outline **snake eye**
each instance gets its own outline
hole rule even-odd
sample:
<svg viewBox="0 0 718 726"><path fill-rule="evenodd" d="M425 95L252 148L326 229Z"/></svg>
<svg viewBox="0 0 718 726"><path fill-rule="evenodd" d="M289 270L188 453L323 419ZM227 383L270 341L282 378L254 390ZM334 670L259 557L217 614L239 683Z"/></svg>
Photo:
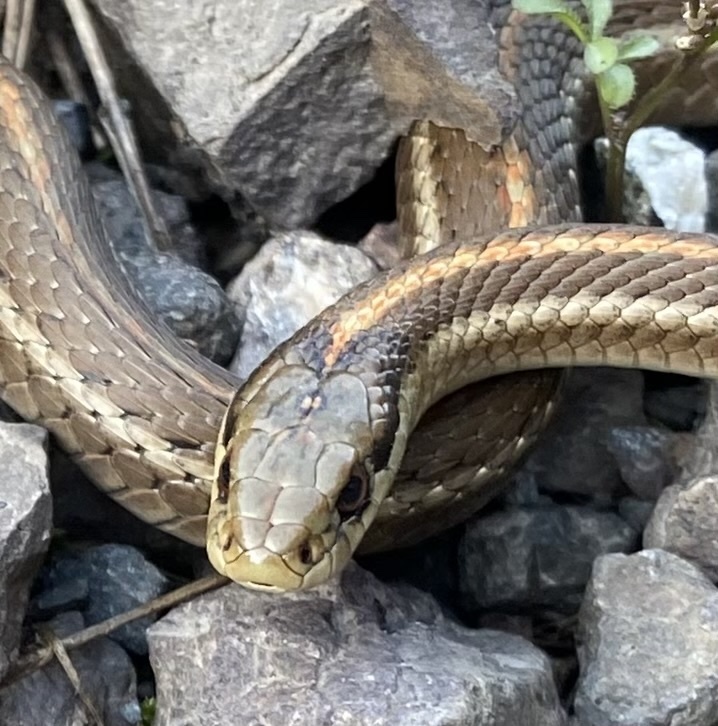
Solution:
<svg viewBox="0 0 718 726"><path fill-rule="evenodd" d="M352 471L351 475L345 486L339 495L336 505L337 510L343 520L347 519L360 513L369 501L369 479L368 474L363 466L356 465Z"/></svg>
<svg viewBox="0 0 718 726"><path fill-rule="evenodd" d="M300 561L303 565L310 566L313 562L313 555L311 547L308 543L304 543L301 547L299 551L299 557Z"/></svg>

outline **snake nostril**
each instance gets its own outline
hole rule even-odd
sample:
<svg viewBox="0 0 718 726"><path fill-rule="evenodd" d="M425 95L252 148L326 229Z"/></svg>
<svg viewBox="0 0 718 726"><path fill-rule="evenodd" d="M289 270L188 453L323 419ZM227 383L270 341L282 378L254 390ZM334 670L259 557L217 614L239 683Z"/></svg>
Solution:
<svg viewBox="0 0 718 726"><path fill-rule="evenodd" d="M230 549L232 545L234 540L232 535L231 534L227 536L222 548L223 551L226 552Z"/></svg>

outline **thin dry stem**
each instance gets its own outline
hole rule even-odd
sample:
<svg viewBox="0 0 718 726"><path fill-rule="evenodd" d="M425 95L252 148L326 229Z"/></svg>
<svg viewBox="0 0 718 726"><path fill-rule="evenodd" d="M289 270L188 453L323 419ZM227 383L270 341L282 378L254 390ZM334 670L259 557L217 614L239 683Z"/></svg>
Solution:
<svg viewBox="0 0 718 726"><path fill-rule="evenodd" d="M107 142L99 127L99 121L92 112L92 105L83 85L82 81L68 50L64 37L56 30L49 28L44 33L47 42L53 65L68 96L77 103L81 104L87 108L93 121L91 128L93 142L96 149L101 150L106 147Z"/></svg>
<svg viewBox="0 0 718 726"><path fill-rule="evenodd" d="M2 54L9 59L14 59L16 50L18 45L19 33L22 11L22 0L7 0L5 10L5 16L3 32L2 49Z"/></svg>
<svg viewBox="0 0 718 726"><path fill-rule="evenodd" d="M199 595L218 588L230 581L219 575L210 575L152 600L125 613L118 615L59 640L63 648L68 651L81 646L98 637L103 636L124 625L146 616L174 607ZM42 667L51 661L55 652L51 646L47 645L30 652L19 658L7 675L0 687L4 688L19 680Z"/></svg>
<svg viewBox="0 0 718 726"><path fill-rule="evenodd" d="M23 69L26 65L29 52L31 37L34 23L36 0L24 0L22 16L19 32L16 52L14 62L19 69Z"/></svg>
<svg viewBox="0 0 718 726"><path fill-rule="evenodd" d="M35 0L7 0L5 15L5 22L3 34L2 51L3 55L12 61L14 65L20 69L25 67L27 60L34 21L35 7Z"/></svg>
<svg viewBox="0 0 718 726"><path fill-rule="evenodd" d="M73 664L66 649L63 645L61 640L55 636L49 628L43 628L40 632L41 638L52 651L74 689L75 692L79 697L87 714L90 718L93 726L104 726L104 722L94 703L82 684L79 674Z"/></svg>
<svg viewBox="0 0 718 726"><path fill-rule="evenodd" d="M103 105L109 118L112 131L108 134L119 163L142 213L143 223L149 239L156 249L167 250L171 249L170 237L163 219L156 211L147 179L145 175L139 150L132 127L122 108L111 71L101 47L84 0L63 0L85 55Z"/></svg>

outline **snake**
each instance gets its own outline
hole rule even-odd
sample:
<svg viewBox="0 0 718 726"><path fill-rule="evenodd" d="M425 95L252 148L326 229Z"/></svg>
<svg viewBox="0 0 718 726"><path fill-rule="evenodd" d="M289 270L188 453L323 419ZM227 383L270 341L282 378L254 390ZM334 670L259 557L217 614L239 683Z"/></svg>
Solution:
<svg viewBox="0 0 718 726"><path fill-rule="evenodd" d="M315 587L340 571L355 552L407 545L472 515L497 491L496 482L539 434L551 411L560 376L554 369L606 365L718 378L718 249L714 236L610 224L588 225L581 223L575 156L587 115L579 100L590 97L573 45L553 21L525 18L499 0L487 7L497 39L497 65L515 92L515 115L487 142L441 118L418 120L398 153L399 220L406 246L419 253L352 291L276 349L243 384L174 336L144 305L118 267L80 163L46 98L33 81L6 61L0 61L0 397L26 421L41 424L101 489L140 519L206 549L217 571L245 586L270 592ZM616 24L673 24L674 7L633 0L617 5ZM694 119L690 98L706 99L685 84L678 109Z"/></svg>

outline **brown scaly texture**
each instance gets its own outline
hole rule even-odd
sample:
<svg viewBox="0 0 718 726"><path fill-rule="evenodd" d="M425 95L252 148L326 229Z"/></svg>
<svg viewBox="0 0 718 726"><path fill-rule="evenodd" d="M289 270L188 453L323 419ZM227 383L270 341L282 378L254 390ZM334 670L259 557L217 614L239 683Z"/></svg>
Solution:
<svg viewBox="0 0 718 726"><path fill-rule="evenodd" d="M102 488L140 517L196 544L203 543L216 432L224 410L238 382L182 345L149 315L117 272L86 183L73 152L36 87L5 63L0 64L0 325L0 378L3 398L26 419L44 424ZM497 63L518 88L517 126L507 130L489 186L510 217L505 224L535 220L552 221L550 210L575 211L574 181L567 169L573 161L574 125L560 98L550 96L561 89L572 92L562 98L580 97L582 85L573 72L570 46L564 46L561 33L536 23L526 29L510 21L505 6L493 11L502 42ZM475 206L465 184L479 173L475 158L455 178L460 210ZM444 186L454 170L449 162L438 182ZM403 500L423 498L406 487ZM443 237L443 225L429 235ZM513 436L507 436L507 451L513 447Z"/></svg>
<svg viewBox="0 0 718 726"><path fill-rule="evenodd" d="M581 220L576 169L577 120L589 107L575 40L559 23L541 18L524 19L504 2L496 2L490 12L492 24L500 30L497 61L504 76L512 82L516 91L516 126L498 135L504 139L501 144L487 146L469 138L462 129L443 128L428 121L417 122L400 145L397 161L397 207L403 256L407 258L451 242L471 240L511 228ZM409 443L403 468L362 549L370 550L408 544L459 522L480 508L501 489L506 473L534 443L554 410L563 375L559 370L540 370L507 376L499 381L475 384L448 396L426 413ZM396 528L395 515L403 517L401 527ZM630 27L636 17L624 23Z"/></svg>
<svg viewBox="0 0 718 726"><path fill-rule="evenodd" d="M97 216L87 181L64 135L35 87L5 62L0 65L0 377L3 399L28 421L41 423L54 433L62 446L103 489L138 516L197 544L203 544L216 431L236 383L223 371L199 357L156 322L118 274L106 234Z"/></svg>
<svg viewBox="0 0 718 726"><path fill-rule="evenodd" d="M444 244L497 233L509 228L580 220L579 195L576 175L576 146L600 131L590 83L583 82L575 38L559 24L542 18L526 19L510 10L506 2L496 2L491 14L494 27L500 28L498 65L517 90L518 123L502 144L487 146L470 139L464 130L440 127L429 121L417 122L400 145L397 161L397 207L403 255L406 259ZM424 416L410 440L402 470L362 549L369 550L409 543L457 523L481 507L499 491L508 471L531 446L554 411L563 376L559 370L540 370L508 375L501 380L474 384L443 399ZM668 94L657 119L667 123L714 123L718 117L718 57L704 57L701 70L682 80L680 89ZM639 25L676 32L676 7L643 1L617 4L610 31L618 35ZM647 88L667 71L676 54L665 52L639 68L639 87ZM401 513L403 525L397 528L393 517Z"/></svg>
<svg viewBox="0 0 718 726"><path fill-rule="evenodd" d="M575 118L584 89L576 56L578 48L571 35L555 22L536 17L525 22L504 3L496 3L491 19L500 32L498 61L501 71L516 86L518 120L501 144L487 147L469 139L461 129L442 128L428 121L417 122L400 145L397 161L397 206L403 257L408 258L446 243L471 240L510 228L580 220L575 154L576 134ZM563 377L562 371L539 370L508 376L502 380L476 384L449 396L428 411L409 443L405 464L362 549L369 550L408 544L464 520L500 491L506 473L532 445L553 412ZM396 528L395 515L402 515L402 527ZM573 113L563 99L571 99Z"/></svg>
<svg viewBox="0 0 718 726"><path fill-rule="evenodd" d="M215 567L233 579L251 586L284 590L315 586L340 569L372 528L403 457L408 436L429 405L466 384L513 371L553 367L603 365L632 367L718 377L718 240L710 235L685 235L647 228L591 225L517 230L472 243L444 246L356 289L276 350L250 378L230 408L221 441L220 484L210 510L209 553ZM368 482L365 497L344 517L338 503L353 478Z"/></svg>

